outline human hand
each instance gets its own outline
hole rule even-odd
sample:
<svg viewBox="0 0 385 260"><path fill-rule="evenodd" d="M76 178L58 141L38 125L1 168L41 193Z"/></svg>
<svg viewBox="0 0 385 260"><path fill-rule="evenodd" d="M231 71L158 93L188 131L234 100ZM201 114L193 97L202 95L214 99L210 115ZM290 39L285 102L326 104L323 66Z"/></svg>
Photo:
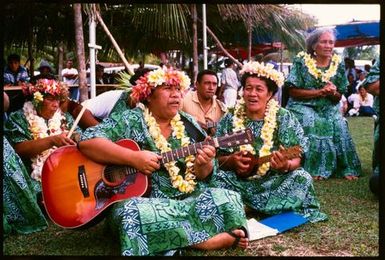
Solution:
<svg viewBox="0 0 385 260"><path fill-rule="evenodd" d="M248 174L250 169L250 164L252 160L249 156L247 156L248 153L244 151L238 151L230 156L231 163L232 167L239 177L247 177Z"/></svg>
<svg viewBox="0 0 385 260"><path fill-rule="evenodd" d="M211 145L204 145L202 149L197 149L197 153L195 162L195 166L197 167L201 167L211 163L213 158L215 157L216 153L215 147Z"/></svg>
<svg viewBox="0 0 385 260"><path fill-rule="evenodd" d="M57 135L54 135L49 137L47 137L51 139L51 145L54 146L59 147L67 145L76 145L76 142L71 139L67 137L67 133L65 132L62 133Z"/></svg>
<svg viewBox="0 0 385 260"><path fill-rule="evenodd" d="M335 95L337 91L337 87L330 81L328 81L324 87L323 90L324 88L324 93L329 96L331 96Z"/></svg>
<svg viewBox="0 0 385 260"><path fill-rule="evenodd" d="M284 147L281 145L278 151L274 151L272 154L272 157L270 163L271 168L276 170L280 172L286 172L288 171L290 166L288 157L283 153Z"/></svg>
<svg viewBox="0 0 385 260"><path fill-rule="evenodd" d="M142 173L146 175L149 175L156 170L160 169L160 161L162 158L161 156L153 152L149 151L134 151L132 161L133 165L132 166L136 169Z"/></svg>

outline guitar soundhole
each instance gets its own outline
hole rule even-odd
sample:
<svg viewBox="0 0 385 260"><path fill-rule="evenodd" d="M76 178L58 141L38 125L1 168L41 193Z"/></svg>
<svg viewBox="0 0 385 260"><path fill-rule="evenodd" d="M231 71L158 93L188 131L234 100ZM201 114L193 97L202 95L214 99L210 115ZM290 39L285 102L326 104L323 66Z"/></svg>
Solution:
<svg viewBox="0 0 385 260"><path fill-rule="evenodd" d="M123 166L121 166L107 165L104 170L103 172L103 176L102 178L105 183L109 186L115 186L119 185L124 181L126 176L127 176L127 168Z"/></svg>

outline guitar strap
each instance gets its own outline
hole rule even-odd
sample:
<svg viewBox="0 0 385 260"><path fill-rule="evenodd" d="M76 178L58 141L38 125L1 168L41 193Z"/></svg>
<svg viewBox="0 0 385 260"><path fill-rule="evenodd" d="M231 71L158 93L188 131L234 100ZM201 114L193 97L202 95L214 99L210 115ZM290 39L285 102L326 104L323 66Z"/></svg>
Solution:
<svg viewBox="0 0 385 260"><path fill-rule="evenodd" d="M183 122L186 130L191 138L195 140L196 142L200 142L204 141L206 137L202 133L199 129L197 129L195 125L188 120L187 118L182 115L181 114L181 119Z"/></svg>

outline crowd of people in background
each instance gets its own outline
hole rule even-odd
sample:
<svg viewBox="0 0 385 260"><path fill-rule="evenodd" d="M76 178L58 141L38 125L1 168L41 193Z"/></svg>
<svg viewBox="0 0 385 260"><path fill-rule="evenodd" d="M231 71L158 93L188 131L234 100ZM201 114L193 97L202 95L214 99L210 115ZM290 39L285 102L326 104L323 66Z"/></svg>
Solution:
<svg viewBox="0 0 385 260"><path fill-rule="evenodd" d="M370 181L370 189L378 195L379 169L378 140L379 136L379 60L360 71L351 59L342 60L334 51L335 31L329 28L317 28L306 39L306 49L295 56L289 74L284 77L274 62L245 61L240 69L232 59L226 59L220 78L214 70L201 70L193 83L185 72L166 64L154 70L146 69L142 61L132 77L122 84L128 88L107 91L82 103L79 102L78 73L71 58L66 61L66 67L60 73L63 80L59 81L50 64L43 59L39 66L39 75L30 77L26 69L20 65L20 56L13 54L8 57L8 64L4 71L4 86L21 86L22 90L4 92L5 124L3 178L4 231L9 232L28 233L45 229L47 224L41 203L41 173L44 160L58 147L77 144L80 151L93 160L105 164L121 164L131 166L148 176L152 184L151 193L143 198L130 198L115 204L108 216L113 231L119 235L122 255L145 255L170 254L182 248L193 248L207 250L234 247L247 248L249 244L244 205L264 214L272 215L291 210L300 214L312 222L323 221L328 218L320 209L313 182L334 177L354 181L362 174L361 165L345 116L372 116L375 122L373 161L373 177ZM196 149L196 154L161 165L161 153L232 133L249 128L253 137L253 144L218 149L207 143ZM114 143L122 138L131 138L144 150L134 151ZM104 66L96 65L96 84L115 84L104 74ZM253 155L271 155L270 162L251 167ZM294 146L301 147L301 153L289 158L285 150ZM79 124L70 136L69 130L79 116ZM165 237L163 241L158 241L159 236Z"/></svg>

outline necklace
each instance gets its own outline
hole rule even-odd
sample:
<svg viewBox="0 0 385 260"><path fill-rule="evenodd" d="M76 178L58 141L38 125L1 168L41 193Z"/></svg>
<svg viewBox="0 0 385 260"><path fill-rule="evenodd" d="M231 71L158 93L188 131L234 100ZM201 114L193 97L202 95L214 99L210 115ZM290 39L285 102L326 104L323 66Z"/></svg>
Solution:
<svg viewBox="0 0 385 260"><path fill-rule="evenodd" d="M191 193L195 188L196 184L195 180L194 167L195 156L190 155L185 158L186 167L185 176L184 178L179 174L180 170L176 165L176 161L172 161L164 164L169 174L171 181L173 187L184 193ZM148 127L150 134L154 140L156 147L163 153L171 150L170 144L168 143L166 139L161 133L159 125L154 118L148 108L144 108L144 119ZM184 147L190 145L190 138L185 135L185 127L181 119L179 114L176 114L174 118L171 121L172 135L181 141L181 146Z"/></svg>
<svg viewBox="0 0 385 260"><path fill-rule="evenodd" d="M337 69L340 62L340 58L341 57L334 53L331 59L331 63L329 67L329 69L324 72L317 68L317 64L316 60L312 58L309 54L304 52L300 52L297 56L299 57L303 57L305 65L308 69L309 73L313 76L318 80L321 80L321 82L327 82L331 79L330 78L336 75Z"/></svg>
<svg viewBox="0 0 385 260"><path fill-rule="evenodd" d="M261 130L261 138L263 141L263 145L259 151L258 157L266 156L271 154L271 149L273 145L273 134L275 129L277 125L276 120L276 115L279 109L279 106L277 101L271 98L267 104L265 113L264 118L264 123ZM245 109L245 103L242 97L238 102L235 108L234 112L233 123L234 131L242 130L245 129L246 114ZM270 163L269 162L262 164L258 167L257 174L250 177L247 179L252 179L259 178L265 175L270 168ZM250 143L246 145L241 145L239 150L249 152L255 156L256 152L254 148Z"/></svg>
<svg viewBox="0 0 385 260"><path fill-rule="evenodd" d="M63 132L64 128L62 123L65 118L62 113L60 109L57 110L51 119L50 118L46 124L46 120L38 115L36 110L31 101L29 101L24 103L23 110L24 114L29 124L29 129L31 132L33 140L44 138L53 135L57 135ZM31 177L36 180L40 182L41 180L41 173L42 167L46 158L57 148L55 146L51 148L44 151L40 154L31 159L32 163L32 169Z"/></svg>

